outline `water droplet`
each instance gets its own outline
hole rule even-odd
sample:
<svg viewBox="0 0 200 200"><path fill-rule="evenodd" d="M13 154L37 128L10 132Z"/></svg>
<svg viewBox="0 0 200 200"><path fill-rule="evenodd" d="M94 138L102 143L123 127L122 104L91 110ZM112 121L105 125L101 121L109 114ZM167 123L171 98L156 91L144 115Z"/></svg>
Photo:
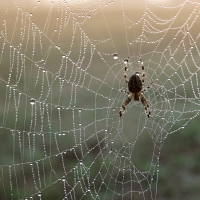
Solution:
<svg viewBox="0 0 200 200"><path fill-rule="evenodd" d="M124 64L127 64L128 63L128 59L125 59L124 62Z"/></svg>
<svg viewBox="0 0 200 200"><path fill-rule="evenodd" d="M140 76L140 73L138 72L134 73L138 76Z"/></svg>
<svg viewBox="0 0 200 200"><path fill-rule="evenodd" d="M31 99L30 102L31 105L34 105L35 104L35 100L33 99Z"/></svg>
<svg viewBox="0 0 200 200"><path fill-rule="evenodd" d="M38 192L38 196L40 197L41 196L41 192Z"/></svg>
<svg viewBox="0 0 200 200"><path fill-rule="evenodd" d="M118 59L118 54L116 53L114 53L113 56L114 59Z"/></svg>

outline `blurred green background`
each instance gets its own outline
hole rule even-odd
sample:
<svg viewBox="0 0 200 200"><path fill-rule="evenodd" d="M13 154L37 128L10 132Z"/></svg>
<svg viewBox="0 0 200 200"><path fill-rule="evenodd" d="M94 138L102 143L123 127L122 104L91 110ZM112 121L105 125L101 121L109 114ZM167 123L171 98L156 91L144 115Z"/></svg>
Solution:
<svg viewBox="0 0 200 200"><path fill-rule="evenodd" d="M32 1L26 4L23 0L8 1L1 1L0 16L0 47L1 51L0 60L0 120L0 199L116 199L123 199L196 200L200 195L199 189L200 183L199 172L200 165L199 150L200 139L198 123L199 103L199 32L198 28L199 20L199 7L196 2L176 1L142 1L138 2L125 0L121 1L96 2L91 0L85 1ZM141 69L138 59L139 54L143 59L146 73L145 88L154 80L154 85L145 95L150 104L152 112L152 118L147 121L142 104L135 102L131 102L123 119L119 119L118 112L121 104L125 97L118 89L126 88L123 78L123 60L130 56L128 76ZM114 60L112 54L118 52L119 59Z"/></svg>

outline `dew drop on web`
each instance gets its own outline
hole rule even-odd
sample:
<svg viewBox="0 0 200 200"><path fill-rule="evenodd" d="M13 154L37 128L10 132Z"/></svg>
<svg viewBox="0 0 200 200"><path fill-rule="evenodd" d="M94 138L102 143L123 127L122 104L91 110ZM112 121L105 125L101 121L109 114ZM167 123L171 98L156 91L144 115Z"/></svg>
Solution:
<svg viewBox="0 0 200 200"><path fill-rule="evenodd" d="M31 99L30 102L31 105L35 105L35 100L33 99Z"/></svg>
<svg viewBox="0 0 200 200"><path fill-rule="evenodd" d="M127 64L128 63L128 59L125 59L124 62L124 64Z"/></svg>
<svg viewBox="0 0 200 200"><path fill-rule="evenodd" d="M115 60L118 59L118 55L119 54L115 53L114 52L113 57Z"/></svg>

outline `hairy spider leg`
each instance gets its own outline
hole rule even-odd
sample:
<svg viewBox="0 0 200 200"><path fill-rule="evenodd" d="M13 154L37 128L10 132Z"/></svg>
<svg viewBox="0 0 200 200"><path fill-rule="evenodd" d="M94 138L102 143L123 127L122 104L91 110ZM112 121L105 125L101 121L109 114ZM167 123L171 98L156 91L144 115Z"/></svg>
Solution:
<svg viewBox="0 0 200 200"><path fill-rule="evenodd" d="M143 95L142 93L141 96L141 101L143 105L146 112L147 117L150 118L151 114L148 102L147 101Z"/></svg>
<svg viewBox="0 0 200 200"><path fill-rule="evenodd" d="M143 90L142 89L142 93L146 92L149 88L150 89L153 83L152 81L151 84Z"/></svg>
<svg viewBox="0 0 200 200"><path fill-rule="evenodd" d="M124 70L124 79L127 84L129 82L127 78L127 72L128 68L126 67L128 67L129 57L128 58L124 60L125 65Z"/></svg>
<svg viewBox="0 0 200 200"><path fill-rule="evenodd" d="M119 112L119 115L121 118L125 110L127 105L130 103L131 99L130 95L122 104Z"/></svg>
<svg viewBox="0 0 200 200"><path fill-rule="evenodd" d="M145 74L143 62L140 56L140 59L139 59L142 70L142 76L141 80L142 82L142 86L144 84L145 76Z"/></svg>

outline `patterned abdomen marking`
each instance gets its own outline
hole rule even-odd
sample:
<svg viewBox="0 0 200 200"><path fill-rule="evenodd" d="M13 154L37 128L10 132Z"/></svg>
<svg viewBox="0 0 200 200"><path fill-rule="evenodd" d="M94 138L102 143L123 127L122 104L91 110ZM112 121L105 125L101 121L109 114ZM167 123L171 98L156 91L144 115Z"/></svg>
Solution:
<svg viewBox="0 0 200 200"><path fill-rule="evenodd" d="M129 78L128 87L129 91L133 93L137 93L141 91L142 89L142 82L139 76L135 74L134 74Z"/></svg>

